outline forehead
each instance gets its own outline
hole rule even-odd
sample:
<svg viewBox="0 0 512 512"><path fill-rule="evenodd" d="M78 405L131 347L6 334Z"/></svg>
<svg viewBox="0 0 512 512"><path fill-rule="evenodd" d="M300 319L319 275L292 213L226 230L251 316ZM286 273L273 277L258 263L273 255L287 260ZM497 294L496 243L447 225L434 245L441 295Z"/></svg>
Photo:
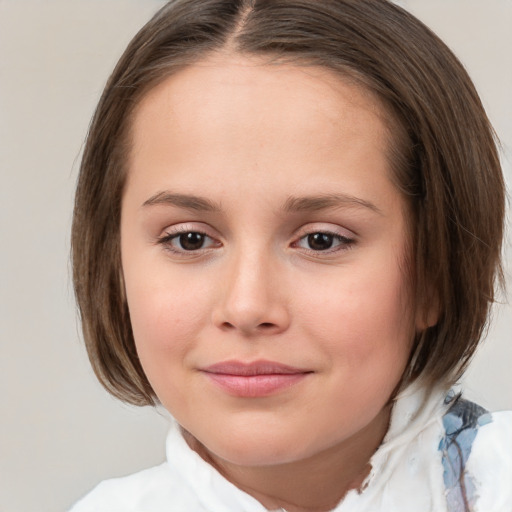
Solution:
<svg viewBox="0 0 512 512"><path fill-rule="evenodd" d="M286 189L292 194L301 195L306 190L289 190L309 187L314 182L325 191L337 168L343 165L351 193L363 197L367 191L360 189L378 182L373 178L380 171L381 179L388 179L388 130L384 109L372 93L329 70L319 67L267 63L259 59L236 56L216 55L179 71L148 92L135 110L131 132L132 145L128 168L128 184L135 181L138 188L145 189L146 198L157 192L155 182L163 189L171 177L174 184L188 186L191 179L213 190L220 184L237 181L248 189L272 177L275 187Z"/></svg>
<svg viewBox="0 0 512 512"><path fill-rule="evenodd" d="M146 136L148 125L166 128L162 135L177 135L200 129L215 132L221 123L225 131L228 120L238 136L243 120L250 120L252 129L248 132L262 136L259 130L265 122L269 138L275 136L268 131L269 124L275 133L282 129L288 133L291 126L299 128L305 133L314 132L322 134L326 144L329 134L328 125L334 129L342 123L347 126L347 122L356 130L364 126L366 132L381 136L385 150L385 131L390 124L385 110L378 98L367 88L356 84L354 80L322 67L276 63L257 57L245 57L227 54L215 54L206 59L180 70L149 91L141 100L135 111L132 135L135 143L147 143ZM230 133L222 132L227 137Z"/></svg>

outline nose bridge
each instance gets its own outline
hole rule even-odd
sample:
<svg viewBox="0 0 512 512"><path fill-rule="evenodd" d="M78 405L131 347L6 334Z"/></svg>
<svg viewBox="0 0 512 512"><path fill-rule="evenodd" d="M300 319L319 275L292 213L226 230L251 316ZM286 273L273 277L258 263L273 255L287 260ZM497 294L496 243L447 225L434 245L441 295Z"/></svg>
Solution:
<svg viewBox="0 0 512 512"><path fill-rule="evenodd" d="M251 243L246 243L234 250L226 265L226 277L223 285L222 301L217 312L217 322L219 326L237 329L247 334L255 332L268 331L277 332L286 328L288 324L288 317L285 301L277 282L279 273L278 262L270 249L263 244L259 246Z"/></svg>

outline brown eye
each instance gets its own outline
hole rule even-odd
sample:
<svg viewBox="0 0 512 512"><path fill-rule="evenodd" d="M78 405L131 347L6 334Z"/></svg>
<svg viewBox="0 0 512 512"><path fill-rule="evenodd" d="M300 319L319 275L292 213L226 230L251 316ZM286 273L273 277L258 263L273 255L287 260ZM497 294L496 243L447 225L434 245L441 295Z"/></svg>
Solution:
<svg viewBox="0 0 512 512"><path fill-rule="evenodd" d="M188 233L183 233L176 237L175 239L178 243L181 249L188 251L192 251L202 249L204 244L206 236L204 234L196 232L186 232Z"/></svg>
<svg viewBox="0 0 512 512"><path fill-rule="evenodd" d="M346 250L353 246L355 242L354 239L347 237L337 233L327 231L323 232L319 231L313 231L303 236L293 244L294 246L312 253L320 253L324 252L328 254L338 253L340 251Z"/></svg>
<svg viewBox="0 0 512 512"><path fill-rule="evenodd" d="M168 233L157 241L167 249L175 253L183 253L200 251L212 248L219 247L221 244L204 233L195 231L172 232Z"/></svg>
<svg viewBox="0 0 512 512"><path fill-rule="evenodd" d="M308 246L311 250L318 251L322 251L330 249L333 245L334 239L334 235L326 233L312 233L307 236L307 242Z"/></svg>

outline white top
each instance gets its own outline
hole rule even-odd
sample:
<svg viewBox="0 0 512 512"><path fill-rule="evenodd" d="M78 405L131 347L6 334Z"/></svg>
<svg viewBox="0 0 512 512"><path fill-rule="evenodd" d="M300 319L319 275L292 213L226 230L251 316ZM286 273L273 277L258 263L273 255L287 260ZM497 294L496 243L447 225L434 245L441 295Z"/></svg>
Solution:
<svg viewBox="0 0 512 512"><path fill-rule="evenodd" d="M382 444L371 460L372 470L366 481L362 492L351 490L334 510L340 512L512 512L512 411L490 414L474 404L458 398L453 392L434 391L430 393L412 385L399 396L393 408L390 428ZM126 477L104 481L72 508L70 512L265 512L266 510L258 501L229 482L209 464L188 447L175 424L168 434L166 446L167 462L157 466Z"/></svg>

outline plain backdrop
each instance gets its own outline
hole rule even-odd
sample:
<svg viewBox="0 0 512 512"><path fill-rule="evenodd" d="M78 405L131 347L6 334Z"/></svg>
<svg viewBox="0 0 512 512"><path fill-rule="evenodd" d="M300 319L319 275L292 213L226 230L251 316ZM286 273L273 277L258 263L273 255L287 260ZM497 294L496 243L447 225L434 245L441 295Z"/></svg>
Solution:
<svg viewBox="0 0 512 512"><path fill-rule="evenodd" d="M0 0L0 246L0 512L56 512L66 510L73 502L103 478L124 475L163 461L166 426L165 413L125 406L110 398L95 381L80 340L69 271L69 235L74 187L82 144L92 112L107 76L130 38L163 2L159 0ZM506 0L405 0L399 2L428 24L454 49L473 77L503 145L504 165L510 192L512 179L512 30L512 1ZM512 408L512 308L505 303L494 311L495 321L464 382L469 397L492 409ZM509 233L505 259L508 283L511 287L512 255Z"/></svg>

